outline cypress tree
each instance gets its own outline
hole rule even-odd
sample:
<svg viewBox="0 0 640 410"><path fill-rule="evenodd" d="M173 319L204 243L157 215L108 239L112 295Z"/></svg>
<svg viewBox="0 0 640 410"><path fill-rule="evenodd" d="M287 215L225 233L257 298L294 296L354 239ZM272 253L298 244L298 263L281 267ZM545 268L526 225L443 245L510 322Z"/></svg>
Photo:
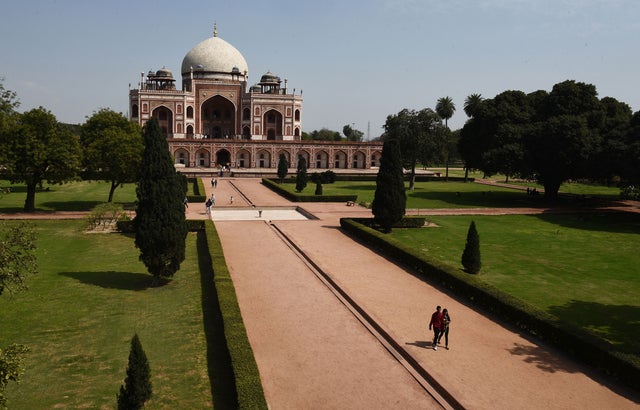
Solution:
<svg viewBox="0 0 640 410"><path fill-rule="evenodd" d="M475 222L471 220L467 235L466 243L461 260L463 266L468 273L475 274L479 273L481 268L480 242L478 233L476 229Z"/></svg>
<svg viewBox="0 0 640 410"><path fill-rule="evenodd" d="M406 196L403 177L403 170L399 147L399 143L397 139L391 138L384 141L380 162L380 166L376 180L376 189L372 206L372 210L374 217L374 221L382 227L386 233L391 232L392 226L401 220L405 213L406 205Z"/></svg>
<svg viewBox="0 0 640 410"><path fill-rule="evenodd" d="M289 165L285 155L282 152L279 157L277 172L277 176L279 177L281 183L283 182L288 172L288 169Z"/></svg>
<svg viewBox="0 0 640 410"><path fill-rule="evenodd" d="M131 345L126 373L125 384L121 385L119 393L117 397L118 410L134 410L141 409L146 401L149 400L152 394L152 384L150 378L150 369L146 355L143 349L137 334L135 334L131 341Z"/></svg>
<svg viewBox="0 0 640 410"><path fill-rule="evenodd" d="M296 192L302 192L307 185L308 178L307 171L307 163L304 157L300 156L298 160L296 179Z"/></svg>
<svg viewBox="0 0 640 410"><path fill-rule="evenodd" d="M143 137L145 144L140 179L137 186L137 205L134 223L136 235L135 242L140 251L140 259L146 266L148 271L154 276L153 285L159 285L163 279L170 278L179 268L185 257L185 239L188 232L183 201L185 196L185 192L180 176L176 171L171 158L166 140L163 136L158 123L156 119L150 119L143 129Z"/></svg>

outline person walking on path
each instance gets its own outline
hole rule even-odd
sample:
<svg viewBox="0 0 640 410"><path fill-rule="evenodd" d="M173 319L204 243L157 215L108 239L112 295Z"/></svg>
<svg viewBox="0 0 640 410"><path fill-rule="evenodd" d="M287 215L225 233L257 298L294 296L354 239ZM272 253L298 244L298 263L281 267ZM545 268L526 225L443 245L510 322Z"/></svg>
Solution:
<svg viewBox="0 0 640 410"><path fill-rule="evenodd" d="M207 201L205 203L205 215L209 215L211 210L212 202L212 200L211 199L207 199Z"/></svg>
<svg viewBox="0 0 640 410"><path fill-rule="evenodd" d="M185 208L188 208L188 198L185 196L183 200L183 205L184 203Z"/></svg>
<svg viewBox="0 0 640 410"><path fill-rule="evenodd" d="M210 199L212 208L213 206L214 208L215 204L216 199L215 194L212 194L211 198Z"/></svg>
<svg viewBox="0 0 640 410"><path fill-rule="evenodd" d="M438 338L438 344L440 344L440 342L444 334L445 340L445 347L448 351L448 345L449 327L451 320L450 316L448 312L448 309L444 308L442 312L442 325L440 334Z"/></svg>
<svg viewBox="0 0 640 410"><path fill-rule="evenodd" d="M441 306L437 306L436 311L432 314L431 319L429 325L429 331L433 328L434 336L432 344L433 350L437 350L437 344L440 334L442 326L443 316L441 310Z"/></svg>

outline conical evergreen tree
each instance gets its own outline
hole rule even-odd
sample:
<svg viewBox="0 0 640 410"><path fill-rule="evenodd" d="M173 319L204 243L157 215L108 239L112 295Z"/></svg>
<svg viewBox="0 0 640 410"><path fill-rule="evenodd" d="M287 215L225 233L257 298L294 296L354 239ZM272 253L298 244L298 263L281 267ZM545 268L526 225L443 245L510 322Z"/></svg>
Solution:
<svg viewBox="0 0 640 410"><path fill-rule="evenodd" d="M392 138L385 140L380 161L380 166L376 180L376 189L372 206L372 210L374 217L374 221L381 226L386 233L391 232L392 226L401 220L405 213L406 207L406 196L403 177L403 170L399 147L399 143L397 139Z"/></svg>
<svg viewBox="0 0 640 410"><path fill-rule="evenodd" d="M135 244L140 250L140 259L154 277L154 285L159 284L162 278L170 278L179 268L185 257L185 241L188 230L186 222L183 201L185 194L181 181L180 174L176 172L171 158L166 140L163 136L158 123L156 119L152 119L144 126L143 137L145 144L140 179L136 190L138 199L134 223L136 232Z"/></svg>
<svg viewBox="0 0 640 410"><path fill-rule="evenodd" d="M277 172L278 178L279 178L281 183L282 183L288 173L288 170L289 164L287 160L285 155L281 153L279 157Z"/></svg>
<svg viewBox="0 0 640 410"><path fill-rule="evenodd" d="M305 158L301 156L298 161L296 179L296 192L302 192L307 185L308 178L307 171L307 163Z"/></svg>
<svg viewBox="0 0 640 410"><path fill-rule="evenodd" d="M149 400L152 394L152 384L150 378L150 369L146 355L143 349L137 334L135 334L131 341L131 346L126 373L125 384L121 385L119 393L117 397L118 410L134 410L141 409L146 401Z"/></svg>
<svg viewBox="0 0 640 410"><path fill-rule="evenodd" d="M461 260L463 266L468 273L475 274L479 273L481 268L480 240L474 221L472 221L469 227L467 235L466 243Z"/></svg>

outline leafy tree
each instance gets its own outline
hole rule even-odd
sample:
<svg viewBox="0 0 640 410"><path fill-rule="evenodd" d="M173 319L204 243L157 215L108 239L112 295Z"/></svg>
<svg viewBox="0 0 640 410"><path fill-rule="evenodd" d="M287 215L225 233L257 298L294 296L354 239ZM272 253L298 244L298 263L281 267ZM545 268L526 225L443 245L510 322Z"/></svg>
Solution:
<svg viewBox="0 0 640 410"><path fill-rule="evenodd" d="M117 397L118 410L135 410L143 408L145 402L151 398L152 392L152 386L149 363L138 336L136 332L131 341L131 345L126 373L125 384L121 385L119 393Z"/></svg>
<svg viewBox="0 0 640 410"><path fill-rule="evenodd" d="M4 409L7 408L8 399L5 393L6 387L9 381L18 382L25 371L24 364L24 358L29 350L26 346L18 344L12 344L4 349L0 348L0 408Z"/></svg>
<svg viewBox="0 0 640 410"><path fill-rule="evenodd" d="M465 113L469 118L473 118L478 111L480 106L483 100L481 94L475 93L469 95L465 100L464 104L463 109Z"/></svg>
<svg viewBox="0 0 640 410"><path fill-rule="evenodd" d="M15 123L10 125L8 130L3 133L3 145L6 149L6 156L2 174L13 183L20 182L26 183L27 193L24 207L24 211L29 212L35 211L35 201L36 189L44 180L51 184L62 184L75 178L80 170L81 158L81 148L77 137L70 132L68 128L60 125L53 114L41 107L19 115Z"/></svg>
<svg viewBox="0 0 640 410"><path fill-rule="evenodd" d="M442 97L438 99L435 110L438 115L445 121L445 128L449 129L448 124L448 119L452 117L455 111L456 107L451 98L447 96L448 97ZM445 178L448 179L449 161L449 146L448 138L442 146L446 148L443 154L445 162ZM446 134L446 138L450 135Z"/></svg>
<svg viewBox="0 0 640 410"><path fill-rule="evenodd" d="M17 94L13 91L5 89L3 84L4 78L0 77L0 133L8 127L10 120L16 116L17 112L16 111L20 104L17 98Z"/></svg>
<svg viewBox="0 0 640 410"><path fill-rule="evenodd" d="M289 164L286 158L285 154L281 153L279 157L278 165L277 170L277 174L279 178L281 183L283 182L286 177L288 173L288 170Z"/></svg>
<svg viewBox="0 0 640 410"><path fill-rule="evenodd" d="M391 232L393 225L401 220L405 213L406 207L406 194L404 186L401 156L400 155L400 144L398 140L394 138L389 138L384 141L380 162L380 166L376 180L376 188L372 205L372 210L374 217L374 221L382 227L385 233Z"/></svg>
<svg viewBox="0 0 640 410"><path fill-rule="evenodd" d="M437 115L433 110L427 108L419 111L406 109L401 110L398 114L388 116L384 126L385 132L385 139L396 139L399 143L401 153L402 165L410 170L409 183L409 190L413 190L415 182L415 171L418 159L425 161L434 159L441 147L439 141L442 136L443 130L440 126L440 121Z"/></svg>
<svg viewBox="0 0 640 410"><path fill-rule="evenodd" d="M568 179L575 179L589 177L593 168L591 164L601 149L601 138L599 130L604 126L605 114L594 85L568 80L554 85L552 90L538 106L537 119L524 141L527 165L531 171L544 186L546 199L556 199L562 182Z"/></svg>
<svg viewBox="0 0 640 410"><path fill-rule="evenodd" d="M628 132L627 143L627 148L620 167L621 175L626 185L635 185L640 184L640 167L636 166L640 163L640 111L634 113L630 122L630 128Z"/></svg>
<svg viewBox="0 0 640 410"><path fill-rule="evenodd" d="M528 132L533 115L532 110L529 104L527 95L520 91L506 91L496 96L489 104L491 110L479 111L478 115L489 114L479 118L487 122L487 129L491 131L491 135L486 135L485 138L489 143L483 155L483 171L488 174L502 173L506 175L506 179L508 183L509 177L523 172L523 160L524 156L523 143L524 135Z"/></svg>
<svg viewBox="0 0 640 410"><path fill-rule="evenodd" d="M330 130L326 128L322 128L321 130L316 130L312 131L310 135L312 140L321 141L340 141L342 138L340 132Z"/></svg>
<svg viewBox="0 0 640 410"><path fill-rule="evenodd" d="M323 189L322 182L319 180L316 181L315 195L322 195L323 193Z"/></svg>
<svg viewBox="0 0 640 410"><path fill-rule="evenodd" d="M137 181L141 163L144 146L139 125L130 121L121 114L108 109L102 109L93 114L82 126L81 140L84 150L84 168L89 176L99 178L111 183L107 202L112 202L115 189L125 183L131 183Z"/></svg>
<svg viewBox="0 0 640 410"><path fill-rule="evenodd" d="M296 192L302 192L307 185L308 178L307 171L307 163L305 158L301 156L298 159L297 169L296 176Z"/></svg>
<svg viewBox="0 0 640 410"><path fill-rule="evenodd" d="M343 133L349 142L350 141L354 141L358 142L363 140L364 134L362 131L357 130L353 128L349 125L345 125L343 128Z"/></svg>
<svg viewBox="0 0 640 410"><path fill-rule="evenodd" d="M31 228L26 224L22 223L9 228L0 232L0 262L0 295L6 290L12 293L26 289L25 284L26 277L37 272L37 262L35 254L35 234Z"/></svg>
<svg viewBox="0 0 640 410"><path fill-rule="evenodd" d="M471 220L467 235L466 243L461 260L463 266L468 273L475 274L479 273L481 268L480 242L478 232L477 233L475 222Z"/></svg>
<svg viewBox="0 0 640 410"><path fill-rule="evenodd" d="M627 104L610 97L605 97L600 100L601 105L604 112L604 119L602 127L599 131L602 140L599 151L594 154L594 159L591 163L591 169L589 173L592 177L604 181L610 185L616 176L623 177L626 172L626 158L629 150L633 143L629 139L631 127L632 113L631 107Z"/></svg>
<svg viewBox="0 0 640 410"><path fill-rule="evenodd" d="M29 275L37 273L37 262L35 254L35 240L33 231L24 223L2 231L0 242L0 289L0 295L6 290L11 293L26 289L25 278ZM0 408L6 408L8 401L5 391L7 385L10 381L19 382L20 378L24 372L24 357L28 351L28 347L14 343L5 348L0 348Z"/></svg>
<svg viewBox="0 0 640 410"><path fill-rule="evenodd" d="M135 244L140 250L140 259L154 277L153 284L158 285L162 279L170 278L179 268L185 257L185 239L188 231L186 222L183 202L185 191L181 176L175 169L169 152L168 145L155 118L146 123L143 132L143 137L145 144L140 177L137 188L137 206L134 224L136 233Z"/></svg>

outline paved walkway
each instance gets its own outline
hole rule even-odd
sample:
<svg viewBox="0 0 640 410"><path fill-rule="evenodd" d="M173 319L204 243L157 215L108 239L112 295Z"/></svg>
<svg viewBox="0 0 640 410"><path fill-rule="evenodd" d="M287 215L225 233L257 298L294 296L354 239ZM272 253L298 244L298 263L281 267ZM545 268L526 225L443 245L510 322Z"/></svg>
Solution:
<svg viewBox="0 0 640 410"><path fill-rule="evenodd" d="M337 282L468 409L525 409L530 408L639 409L640 399L631 392L612 385L557 351L486 317L346 236L339 229L339 218L345 216L371 216L369 209L339 203L307 203L299 205L319 219L302 221L272 221ZM267 399L272 409L294 408L359 409L383 408L422 409L439 407L409 374L301 262L264 220L216 221L249 336L261 374ZM294 206L262 185L258 179L222 179L214 191L207 183L208 194L215 192L220 207L231 207L228 198L239 190L247 197L233 201L233 206ZM447 307L452 315L450 350L430 348L429 317L437 304Z"/></svg>

